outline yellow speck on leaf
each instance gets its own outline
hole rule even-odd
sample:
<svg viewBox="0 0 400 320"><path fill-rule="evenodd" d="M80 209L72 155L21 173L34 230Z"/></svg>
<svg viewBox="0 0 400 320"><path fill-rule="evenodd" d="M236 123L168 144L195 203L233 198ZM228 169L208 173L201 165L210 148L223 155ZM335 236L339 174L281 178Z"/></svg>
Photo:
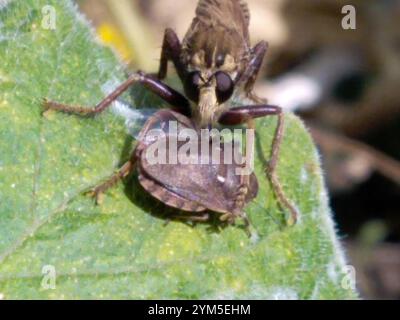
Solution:
<svg viewBox="0 0 400 320"><path fill-rule="evenodd" d="M187 227L182 225L181 227L182 231L181 233L179 229L174 229L173 231L168 233L164 240L164 241L159 250L158 256L158 260L164 262L173 260L177 259L181 259L190 258L194 254L199 253L201 249L200 240L197 233L187 233ZM175 247L173 251L171 248L171 243L173 243Z"/></svg>
<svg viewBox="0 0 400 320"><path fill-rule="evenodd" d="M224 256L220 257L216 259L215 260L215 265L218 267L222 268L226 267L231 263L231 259L229 257L225 257Z"/></svg>
<svg viewBox="0 0 400 320"><path fill-rule="evenodd" d="M235 280L233 283L232 287L236 290L239 291L242 289L243 289L243 282L238 280Z"/></svg>
<svg viewBox="0 0 400 320"><path fill-rule="evenodd" d="M288 248L284 251L286 251L286 254L288 258L292 258L294 254L292 250L289 248Z"/></svg>
<svg viewBox="0 0 400 320"><path fill-rule="evenodd" d="M0 108L5 107L8 105L8 101L6 100L1 100L0 103Z"/></svg>

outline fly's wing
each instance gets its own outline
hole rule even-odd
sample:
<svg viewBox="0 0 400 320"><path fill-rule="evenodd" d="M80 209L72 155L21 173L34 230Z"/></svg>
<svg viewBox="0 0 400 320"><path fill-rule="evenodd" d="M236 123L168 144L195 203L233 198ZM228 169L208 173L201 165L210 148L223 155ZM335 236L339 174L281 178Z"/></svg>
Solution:
<svg viewBox="0 0 400 320"><path fill-rule="evenodd" d="M196 18L206 25L218 24L218 23L229 29L233 29L239 33L248 35L248 30L250 18L249 10L247 4L244 0L200 0L196 10Z"/></svg>
<svg viewBox="0 0 400 320"><path fill-rule="evenodd" d="M185 62L189 63L194 55L202 51L205 53L205 68L209 68L215 58L220 55L224 56L228 54L233 57L238 64L250 54L250 50L249 31L248 31L250 15L247 5L243 0L200 0L196 12L196 16L193 21L190 28L184 38L182 45L182 57Z"/></svg>
<svg viewBox="0 0 400 320"><path fill-rule="evenodd" d="M154 143L154 141L165 138L166 136L177 135L181 130L186 128L193 129L193 124L191 120L185 116L169 109L161 109L156 112L149 117L146 122L142 127L139 133L138 138L140 144L142 148L149 145Z"/></svg>
<svg viewBox="0 0 400 320"><path fill-rule="evenodd" d="M146 109L120 109L115 111L121 115L125 118L125 125L129 134L136 140L140 140L140 132L148 119L158 110L156 109L150 109L144 108ZM116 110L115 106L113 110Z"/></svg>
<svg viewBox="0 0 400 320"><path fill-rule="evenodd" d="M148 108L144 108L138 109L133 106L122 96L115 100L112 104L111 109L113 113L125 120L125 125L129 134L137 140L140 132L143 126L150 117L160 109ZM112 79L101 85L104 96L107 96L114 91L116 87L120 84L120 79Z"/></svg>
<svg viewBox="0 0 400 320"><path fill-rule="evenodd" d="M185 127L192 124L187 117L168 109L160 109L148 108L134 109L126 102L121 99L119 99L113 103L112 109L115 114L124 118L125 120L125 125L129 134L136 140L143 142L145 142L143 132L146 132L150 130L158 130L165 133L169 131L169 124L173 122Z"/></svg>

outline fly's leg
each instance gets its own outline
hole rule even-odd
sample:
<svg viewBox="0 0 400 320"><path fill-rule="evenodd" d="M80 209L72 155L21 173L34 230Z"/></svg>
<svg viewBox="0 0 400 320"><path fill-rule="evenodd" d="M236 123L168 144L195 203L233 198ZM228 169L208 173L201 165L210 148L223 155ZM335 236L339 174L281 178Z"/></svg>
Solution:
<svg viewBox="0 0 400 320"><path fill-rule="evenodd" d="M258 97L257 95L253 93L253 88L262 65L268 46L267 42L261 40L252 50L251 60L250 60L247 68L241 77L241 81L245 81L244 89L245 93L248 98L256 103L261 104L266 104L266 99Z"/></svg>
<svg viewBox="0 0 400 320"><path fill-rule="evenodd" d="M158 75L158 79L163 80L167 75L168 61L172 61L179 76L182 82L185 76L185 69L180 59L181 54L181 50L182 50L180 41L178 37L172 29L168 28L165 31L163 43L162 47L160 63Z"/></svg>
<svg viewBox="0 0 400 320"><path fill-rule="evenodd" d="M172 106L174 110L189 117L191 113L189 101L181 94L157 79L142 72L138 72L132 74L120 85L111 93L93 108L88 108L77 106L72 106L51 101L44 100L43 104L45 111L50 110L54 110L66 113L75 114L83 116L93 116L102 112L108 108L113 102L133 84L139 83L157 95Z"/></svg>
<svg viewBox="0 0 400 320"><path fill-rule="evenodd" d="M266 169L267 174L270 180L276 194L278 198L282 205L289 209L291 213L291 218L288 222L289 225L292 225L296 223L298 218L298 211L286 196L284 192L278 176L276 171L276 167L279 157L280 147L282 143L284 131L284 118L283 113L278 113L278 124L274 135L272 147L271 156L268 167Z"/></svg>
<svg viewBox="0 0 400 320"><path fill-rule="evenodd" d="M276 106L266 105L255 105L253 106L247 106L237 107L230 109L221 115L219 119L219 123L226 125L237 125L247 123L249 123L249 119L257 118L272 115L278 116L278 124L273 141L271 154L271 158L267 167L266 172L271 184L280 204L289 210L291 214L288 224L293 224L297 221L298 213L297 209L294 206L289 200L285 194L276 172L276 167L279 157L280 146L282 142L284 127L284 116L281 108Z"/></svg>

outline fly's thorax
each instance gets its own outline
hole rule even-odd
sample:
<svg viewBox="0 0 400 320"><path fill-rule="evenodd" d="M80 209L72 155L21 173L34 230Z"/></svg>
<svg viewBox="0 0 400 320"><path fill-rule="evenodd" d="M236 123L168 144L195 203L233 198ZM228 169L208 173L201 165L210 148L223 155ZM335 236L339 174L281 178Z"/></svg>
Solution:
<svg viewBox="0 0 400 320"><path fill-rule="evenodd" d="M210 68L215 67L226 72L231 72L233 66L236 70L245 55L249 54L250 48L249 34L248 30L250 17L247 5L244 0L200 0L196 10L196 15L191 25L184 38L182 45L182 54L181 58L185 65L191 64L196 68ZM222 70L226 67L231 70Z"/></svg>
<svg viewBox="0 0 400 320"><path fill-rule="evenodd" d="M193 21L185 36L182 44L181 61L187 72L191 72L195 70L212 70L214 73L218 71L226 72L233 80L243 71L249 58L251 52L248 32L249 20L249 15L247 6L243 0L200 0L196 12L196 16Z"/></svg>

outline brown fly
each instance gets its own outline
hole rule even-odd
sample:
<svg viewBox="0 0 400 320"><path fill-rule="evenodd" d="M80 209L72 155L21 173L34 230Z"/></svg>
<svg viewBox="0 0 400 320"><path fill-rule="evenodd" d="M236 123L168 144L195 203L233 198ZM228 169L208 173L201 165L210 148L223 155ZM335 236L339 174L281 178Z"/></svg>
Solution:
<svg viewBox="0 0 400 320"><path fill-rule="evenodd" d="M220 126L245 125L250 129L255 129L254 119L275 114L279 119L273 142L271 156L266 172L280 204L291 212L291 224L297 220L297 210L285 196L275 170L279 155L279 151L283 135L284 119L281 107L269 105L253 94L253 88L267 49L267 43L263 41L251 48L249 38L249 11L245 0L200 0L196 10L196 15L182 43L172 29L166 29L163 41L159 71L157 77L140 72L133 73L109 95L93 108L76 107L45 100L44 108L87 116L93 116L100 113L110 106L117 98L133 84L139 83L171 105L173 111L160 111L148 120L141 133L141 138L145 137L151 127L165 123L171 119L183 123L185 127L196 130ZM149 166L143 154L148 145L140 139L129 160L107 181L94 189L93 193L97 198L117 182L128 175L137 167L141 185L156 198L168 205L194 214L183 217L192 220L204 220L209 218L208 213L198 214L205 211L212 211L221 213L220 219L233 224L238 217L248 220L243 210L245 205L256 196L258 188L255 174L234 175L239 163L190 167L180 164L168 167L165 165ZM161 81L167 74L168 61L173 62L178 75L183 84L185 96L176 91ZM242 92L256 104L233 107L229 103L233 95ZM254 138L246 143L246 150L254 150ZM196 175L199 179L187 179L190 174Z"/></svg>

